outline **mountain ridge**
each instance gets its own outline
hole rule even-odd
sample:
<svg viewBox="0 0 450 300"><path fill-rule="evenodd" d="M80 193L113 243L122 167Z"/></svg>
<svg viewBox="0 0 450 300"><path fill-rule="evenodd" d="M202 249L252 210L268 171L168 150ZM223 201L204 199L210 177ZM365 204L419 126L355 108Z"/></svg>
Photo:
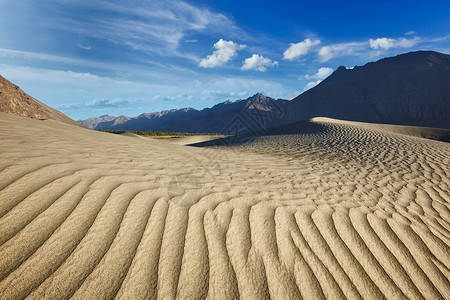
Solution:
<svg viewBox="0 0 450 300"><path fill-rule="evenodd" d="M258 93L246 99L233 101L229 100L201 110L190 108L176 109L150 113L145 113L133 118L123 116L89 125L89 119L79 121L90 128L99 129L206 132L226 133L232 126L234 132L262 130L317 117L326 117L343 120L383 124L430 127L450 129L450 55L432 51L416 51L385 58L349 69L340 65L332 74L312 89L306 91L290 101L271 98Z"/></svg>
<svg viewBox="0 0 450 300"><path fill-rule="evenodd" d="M81 124L73 120L61 112L50 107L32 97L26 93L18 86L12 83L0 75L0 112L3 112L16 115L38 119L53 119L64 123L81 127L86 127Z"/></svg>
<svg viewBox="0 0 450 300"><path fill-rule="evenodd" d="M109 120L101 120L101 118L92 118L78 121L88 127L93 129L112 130L131 130L154 131L172 131L193 132L216 133L227 133L232 126L234 131L238 132L259 126L249 121L244 120L252 115L270 115L271 111L280 109L288 100L278 99L264 96L262 93L258 93L248 98L234 101L228 100L217 104L211 107L198 110L190 107L177 109L166 110L158 112L143 113L135 117L120 116ZM242 124L235 123L236 118L240 118ZM95 124L95 120L100 121Z"/></svg>
<svg viewBox="0 0 450 300"><path fill-rule="evenodd" d="M385 58L349 69L341 66L317 86L303 93L292 100L285 106L285 118L278 123L286 124L315 117L327 117L352 121L379 123L398 125L421 126L444 128L450 129L450 55L440 53L432 51L416 51Z"/></svg>

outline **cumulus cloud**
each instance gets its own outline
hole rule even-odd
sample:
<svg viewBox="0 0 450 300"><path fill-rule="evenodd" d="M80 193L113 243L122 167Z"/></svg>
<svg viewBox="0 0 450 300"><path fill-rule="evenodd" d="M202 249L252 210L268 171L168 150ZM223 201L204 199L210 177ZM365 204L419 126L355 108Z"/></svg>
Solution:
<svg viewBox="0 0 450 300"><path fill-rule="evenodd" d="M336 53L331 46L325 46L321 48L318 54L319 58L319 59L321 62L325 62L335 57L336 55Z"/></svg>
<svg viewBox="0 0 450 300"><path fill-rule="evenodd" d="M328 67L320 67L316 74L310 75L305 75L304 78L308 80L322 80L326 78L333 73L333 69Z"/></svg>
<svg viewBox="0 0 450 300"><path fill-rule="evenodd" d="M239 45L231 41L226 41L221 39L216 43L214 44L213 48L216 49L213 53L200 61L200 66L206 68L213 68L222 65L231 59L235 56L238 50L241 50L247 46L243 45Z"/></svg>
<svg viewBox="0 0 450 300"><path fill-rule="evenodd" d="M406 35L415 35L418 33L415 31L409 31L404 34Z"/></svg>
<svg viewBox="0 0 450 300"><path fill-rule="evenodd" d="M301 42L297 43L291 43L289 48L283 53L284 55L283 59L292 60L300 56L307 54L311 48L321 43L321 41L319 40L312 40L308 38Z"/></svg>
<svg viewBox="0 0 450 300"><path fill-rule="evenodd" d="M253 54L252 56L246 59L245 60L241 68L241 70L256 70L262 72L263 72L267 71L267 67L273 67L278 65L278 61L272 61L271 59L261 56L257 54Z"/></svg>
<svg viewBox="0 0 450 300"><path fill-rule="evenodd" d="M413 46L418 42L418 37L411 39L402 38L396 39L388 38L384 38L370 39L369 42L371 48L374 49L380 49L387 50L393 48L409 48Z"/></svg>
<svg viewBox="0 0 450 300"><path fill-rule="evenodd" d="M332 68L324 67L322 67L318 69L318 70L315 74L311 75L306 75L303 77L298 78L300 79L304 79L311 80L313 81L308 82L305 87L303 91L309 90L317 85L334 72Z"/></svg>

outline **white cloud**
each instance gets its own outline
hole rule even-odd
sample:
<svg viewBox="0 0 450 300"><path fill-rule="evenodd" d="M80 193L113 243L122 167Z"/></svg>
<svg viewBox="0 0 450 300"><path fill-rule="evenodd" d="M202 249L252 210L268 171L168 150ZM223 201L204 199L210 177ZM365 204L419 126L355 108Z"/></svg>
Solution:
<svg viewBox="0 0 450 300"><path fill-rule="evenodd" d="M95 66L96 73L107 74L115 74L115 78L119 72L121 77L130 79L134 78L140 80L144 77L147 82L164 82L164 77L171 77L173 81L178 80L187 76L191 76L196 73L191 69L179 66L153 62L146 60L140 60L140 65L132 64L120 61L113 62L109 61L102 61L98 59L85 59L68 57L36 52L32 52L0 48L0 64L4 62L8 65L17 67L31 65L39 66L45 69L50 68L54 70L69 70L73 69L80 70L85 73L91 71L92 66ZM151 68L147 67L151 64Z"/></svg>
<svg viewBox="0 0 450 300"><path fill-rule="evenodd" d="M415 31L409 31L404 34L406 35L415 35L418 33Z"/></svg>
<svg viewBox="0 0 450 300"><path fill-rule="evenodd" d="M325 62L335 57L337 55L331 46L325 46L321 48L318 54L319 58L321 62Z"/></svg>
<svg viewBox="0 0 450 300"><path fill-rule="evenodd" d="M326 78L333 73L333 69L328 67L320 67L316 74L310 75L305 75L304 78L308 80L322 80ZM301 79L303 79L302 77Z"/></svg>
<svg viewBox="0 0 450 300"><path fill-rule="evenodd" d="M306 91L314 87L320 83L322 82L322 80L318 80L316 81L312 81L307 83L303 91Z"/></svg>
<svg viewBox="0 0 450 300"><path fill-rule="evenodd" d="M415 45L419 40L420 39L416 37L412 39L400 38L399 39L385 38L369 39L370 47L373 49L379 49L388 50L392 48L409 48Z"/></svg>
<svg viewBox="0 0 450 300"><path fill-rule="evenodd" d="M332 68L324 67L320 67L316 74L310 75L305 75L304 78L310 80L314 80L307 83L303 91L309 90L317 85L322 82L322 81L333 73L333 69ZM303 80L303 77L298 78Z"/></svg>
<svg viewBox="0 0 450 300"><path fill-rule="evenodd" d="M311 48L321 43L321 41L320 40L316 40L312 41L312 40L308 38L301 42L297 43L291 43L289 48L283 53L284 55L283 59L292 60L300 56L307 54Z"/></svg>
<svg viewBox="0 0 450 300"><path fill-rule="evenodd" d="M265 72L267 69L267 67L273 67L278 65L278 61L272 61L271 59L261 56L257 54L253 54L252 56L246 59L245 60L241 68L241 70L251 70L253 69L261 72Z"/></svg>
<svg viewBox="0 0 450 300"><path fill-rule="evenodd" d="M238 92L222 90L205 90L201 92L201 97L205 99L212 99L210 98L219 99L223 99L218 101L224 101L224 99L232 99L234 100L246 98L252 95L251 92L247 91L242 91Z"/></svg>
<svg viewBox="0 0 450 300"><path fill-rule="evenodd" d="M36 61L38 60L43 61L74 64L80 65L87 64L89 63L91 64L93 63L85 60L53 55L42 53L32 52L9 49L0 48L0 57L7 57L8 61L9 59L32 60Z"/></svg>
<svg viewBox="0 0 450 300"><path fill-rule="evenodd" d="M121 45L139 51L154 53L166 57L171 56L187 58L197 63L200 59L194 54L179 50L180 42L184 40L192 40L193 33L199 34L235 36L247 36L246 32L238 28L233 20L224 15L182 0L159 0L155 1L139 0L128 1L114 0L92 0L88 1L76 0L46 0L46 6L29 0L27 4L16 5L12 2L7 4L4 10L13 11L24 8L22 13L29 21L39 25L39 31L51 35L55 29L64 33L66 37L71 39L73 34L83 40L99 40L108 42L115 45ZM0 36L10 36L6 29L0 28ZM20 21L11 20L13 26ZM0 11L0 18L4 17ZM82 11L83 17L79 18Z"/></svg>
<svg viewBox="0 0 450 300"><path fill-rule="evenodd" d="M78 47L85 50L91 50L92 48L92 46L88 45L89 46L85 46L81 44L77 44Z"/></svg>
<svg viewBox="0 0 450 300"><path fill-rule="evenodd" d="M382 55L382 51L394 48L410 48L417 44L417 43L427 41L427 39L422 39L418 37L415 37L411 39L401 38L396 39L386 38L371 39L368 41L358 41L341 43L326 45L321 48L318 53L319 62L326 62L334 58L344 56L358 56L363 59L376 57ZM377 50L379 51L372 51Z"/></svg>
<svg viewBox="0 0 450 300"><path fill-rule="evenodd" d="M206 68L213 68L222 65L231 59L236 55L237 51L242 49L246 47L245 45L239 45L231 41L226 41L221 39L212 47L216 49L213 53L200 61L200 66Z"/></svg>
<svg viewBox="0 0 450 300"><path fill-rule="evenodd" d="M97 98L83 103L79 103L59 104L54 107L58 109L73 110L98 109L115 108L122 108L128 106L134 102L138 102L137 100L133 100L133 101L122 98L111 98L113 99L105 98Z"/></svg>
<svg viewBox="0 0 450 300"><path fill-rule="evenodd" d="M325 62L331 59L339 56L350 55L357 53L361 51L367 51L367 42L348 42L346 43L341 43L329 45L323 47L319 50L318 55L320 62Z"/></svg>

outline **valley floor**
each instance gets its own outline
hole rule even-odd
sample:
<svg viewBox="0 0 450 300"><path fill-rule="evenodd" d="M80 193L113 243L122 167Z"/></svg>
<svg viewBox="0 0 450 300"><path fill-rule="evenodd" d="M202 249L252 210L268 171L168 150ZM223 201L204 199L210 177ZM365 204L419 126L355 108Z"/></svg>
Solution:
<svg viewBox="0 0 450 300"><path fill-rule="evenodd" d="M175 299L321 299L449 299L450 292L450 144L392 132L379 128L320 118L262 136L218 146L200 147L184 146L180 141L158 140L97 132L49 120L41 121L0 113L0 299ZM200 142L198 136L185 142Z"/></svg>

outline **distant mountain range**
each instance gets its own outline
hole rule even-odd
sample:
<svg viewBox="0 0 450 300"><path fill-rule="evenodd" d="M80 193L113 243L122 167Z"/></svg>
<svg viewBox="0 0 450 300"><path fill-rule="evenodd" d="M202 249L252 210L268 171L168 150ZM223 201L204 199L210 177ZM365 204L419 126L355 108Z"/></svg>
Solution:
<svg viewBox="0 0 450 300"><path fill-rule="evenodd" d="M84 127L84 126L68 117L61 112L54 109L40 102L27 94L19 87L1 76L0 77L0 112L3 112L16 115L38 119L52 119L73 125Z"/></svg>
<svg viewBox="0 0 450 300"><path fill-rule="evenodd" d="M418 51L399 55L350 69L341 66L317 86L303 93L291 101L267 97L259 93L244 100L226 101L209 108L198 110L191 108L176 109L150 113L144 113L136 117L106 115L76 122L60 112L42 103L25 93L17 86L0 76L0 111L40 119L52 119L78 126L85 126L92 129L193 132L235 134L247 131L257 134L263 130L317 117L328 117L343 120L402 125L434 127L450 129L450 55L429 51Z"/></svg>
<svg viewBox="0 0 450 300"><path fill-rule="evenodd" d="M275 127L316 117L327 117L353 121L446 128L450 130L450 55L429 51L416 51L388 58L350 69L341 66L318 85L290 101L272 98L257 94L245 100L227 101L202 110L197 110L192 108L176 109L153 113L145 113L133 118L125 116L114 117L109 115L78 121L89 128L109 130L113 129L122 130L202 132L215 132L229 134L245 131L258 131L266 128Z"/></svg>
<svg viewBox="0 0 450 300"><path fill-rule="evenodd" d="M209 108L198 110L191 108L175 109L152 113L145 113L133 118L122 116L117 117L108 115L77 121L85 126L93 129L112 130L130 130L153 131L197 132L208 133L221 133L232 134L250 130L258 131L266 127L272 119L280 117L279 116L288 100L270 98L258 93L244 100L238 100L233 102L229 100Z"/></svg>

